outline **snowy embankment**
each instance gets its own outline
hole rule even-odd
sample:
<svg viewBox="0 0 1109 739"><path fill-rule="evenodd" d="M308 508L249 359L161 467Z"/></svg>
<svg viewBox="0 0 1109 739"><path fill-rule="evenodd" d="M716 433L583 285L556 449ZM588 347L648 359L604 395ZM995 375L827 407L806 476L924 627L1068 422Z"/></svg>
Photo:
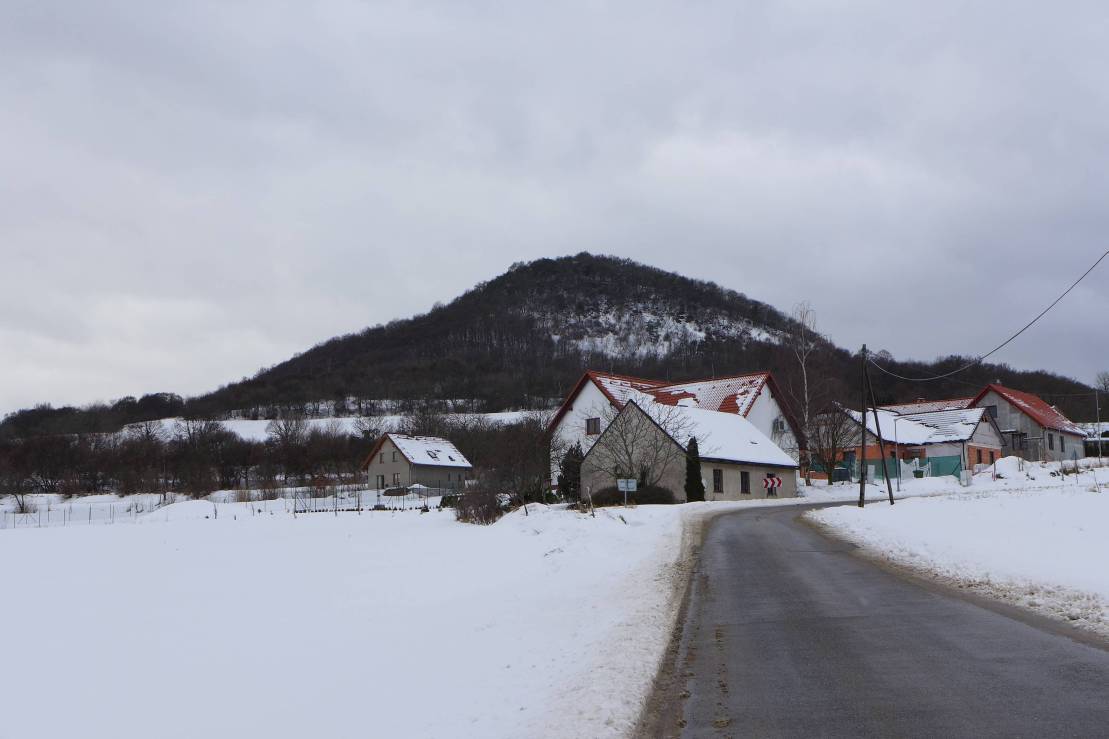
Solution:
<svg viewBox="0 0 1109 739"><path fill-rule="evenodd" d="M906 500L894 506L842 507L811 512L806 515L832 532L860 545L867 554L881 557L931 577L1036 611L1109 636L1109 570L1102 565L1109 560L1109 468L1086 471L1077 476L1053 477L1044 473L1052 467L1030 466L1019 472L1006 460L1006 479L979 483L968 492L941 497Z"/></svg>
<svg viewBox="0 0 1109 739"><path fill-rule="evenodd" d="M0 556L4 569L0 633L5 634L0 689L5 706L0 734L21 737L98 736L128 737L353 736L425 737L616 736L627 734L636 719L666 644L675 613L675 565L681 553L682 520L692 509L678 506L598 511L596 518L534 504L487 527L458 524L451 511L433 512L251 515L248 504L220 504L218 520L209 501L190 501L161 508L145 524L8 530L0 534Z"/></svg>

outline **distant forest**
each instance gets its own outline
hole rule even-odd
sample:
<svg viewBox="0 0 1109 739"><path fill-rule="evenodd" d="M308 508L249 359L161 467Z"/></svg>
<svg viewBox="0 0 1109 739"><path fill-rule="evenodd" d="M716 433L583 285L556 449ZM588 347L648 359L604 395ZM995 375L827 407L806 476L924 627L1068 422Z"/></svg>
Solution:
<svg viewBox="0 0 1109 739"><path fill-rule="evenodd" d="M765 370L773 372L787 393L799 387L799 366L784 338L795 324L779 310L712 283L694 280L627 260L585 254L514 265L508 272L427 313L326 341L280 364L192 399L165 392L80 408L43 406L10 414L0 424L0 438L116 431L126 424L175 416L198 419L300 415L318 403L343 415L380 411L385 400L416 405L432 400L461 400L463 410L546 409L563 397L584 370L589 368L674 381ZM995 381L1040 395L1078 422L1094 418L1092 387L1047 371L1019 371L1000 364L981 364L949 379L915 385L872 371L879 403L966 396ZM828 395L854 406L859 370L858 356L825 340L813 360ZM943 374L968 360L954 355L932 362L900 362L886 356L878 360L900 375L914 376ZM617 322L626 344L617 353L596 351L594 339Z"/></svg>

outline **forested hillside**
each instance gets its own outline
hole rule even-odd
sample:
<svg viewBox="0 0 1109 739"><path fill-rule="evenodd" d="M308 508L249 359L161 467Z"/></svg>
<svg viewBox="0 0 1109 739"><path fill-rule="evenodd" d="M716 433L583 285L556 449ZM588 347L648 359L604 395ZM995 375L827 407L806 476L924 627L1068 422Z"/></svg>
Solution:
<svg viewBox="0 0 1109 739"><path fill-rule="evenodd" d="M328 340L282 363L200 397L184 399L170 393L123 399L112 405L85 408L37 408L9 415L0 426L0 435L13 436L112 430L126 423L182 414L199 418L218 418L235 411L251 417L268 417L322 401L342 412L372 409L372 403L349 409L349 399L401 401L460 400L469 411L548 407L561 398L586 367L674 380L769 369L787 389L797 386L797 365L787 340L793 321L775 308L728 289L622 259L582 254L515 265L506 273L425 314ZM875 387L882 402L970 395L987 382L997 381L1042 395L1078 421L1092 415L1088 400L1074 395L1093 391L1082 383L1044 371L1024 372L986 363L947 380L917 386L874 372ZM852 400L859 367L851 353L826 342L814 358L824 395ZM957 366L964 358L953 357L934 362L899 363L888 357L884 362L898 373L912 376L936 374Z"/></svg>

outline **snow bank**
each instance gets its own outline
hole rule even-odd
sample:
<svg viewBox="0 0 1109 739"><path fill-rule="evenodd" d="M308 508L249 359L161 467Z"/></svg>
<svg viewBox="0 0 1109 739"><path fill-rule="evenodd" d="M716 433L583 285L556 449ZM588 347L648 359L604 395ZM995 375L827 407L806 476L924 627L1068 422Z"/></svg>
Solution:
<svg viewBox="0 0 1109 739"><path fill-rule="evenodd" d="M1099 564L1109 560L1109 492L1093 492L1093 473L1082 474L1078 485L1072 475L1067 484L1044 489L990 491L902 501L895 506L845 507L812 512L806 515L875 554L934 576L1109 635L1109 570ZM1109 469L1098 470L1100 485L1109 484Z"/></svg>
<svg viewBox="0 0 1109 739"><path fill-rule="evenodd" d="M0 560L8 564L3 578L5 603L18 606L0 609L0 633L6 634L0 688L7 710L0 733L11 736L214 737L386 736L391 737L600 737L625 735L633 724L662 655L674 614L671 578L680 549L682 508L655 506L597 512L596 518L547 506L529 506L488 527L460 525L449 511L437 512L251 515L248 504L220 503L217 519L210 501L190 501L161 508L140 525L29 529L0 531Z"/></svg>

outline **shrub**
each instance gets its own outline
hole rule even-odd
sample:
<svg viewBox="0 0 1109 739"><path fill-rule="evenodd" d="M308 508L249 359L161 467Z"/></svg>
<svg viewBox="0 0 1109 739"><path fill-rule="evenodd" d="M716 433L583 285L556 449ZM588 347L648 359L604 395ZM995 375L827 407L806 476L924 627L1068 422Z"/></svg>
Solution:
<svg viewBox="0 0 1109 739"><path fill-rule="evenodd" d="M627 499L629 504L641 505L652 504L673 504L677 501L674 493L666 488L655 486L646 486L633 493L628 493ZM612 485L597 491L592 494L593 505L598 507L624 505L624 493Z"/></svg>
<svg viewBox="0 0 1109 739"><path fill-rule="evenodd" d="M457 521L481 525L492 524L502 516L504 512L500 496L491 489L480 488L469 491L459 497L455 505Z"/></svg>

